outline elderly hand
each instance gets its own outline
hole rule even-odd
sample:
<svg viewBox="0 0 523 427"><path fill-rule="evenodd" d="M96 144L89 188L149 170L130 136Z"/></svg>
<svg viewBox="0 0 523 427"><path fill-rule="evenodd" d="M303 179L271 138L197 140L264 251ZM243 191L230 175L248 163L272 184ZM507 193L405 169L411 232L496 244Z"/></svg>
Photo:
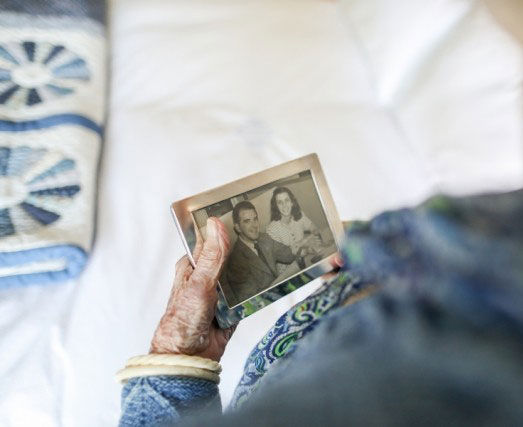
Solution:
<svg viewBox="0 0 523 427"><path fill-rule="evenodd" d="M219 361L232 334L234 328L221 329L213 322L218 295L217 290L217 281L230 247L228 235L223 223L216 218L208 218L207 223L207 238L204 244L199 238L193 253L196 266L194 270L187 256L180 259L176 265L175 278L166 310L155 332L151 345L150 353L164 353L194 355Z"/></svg>

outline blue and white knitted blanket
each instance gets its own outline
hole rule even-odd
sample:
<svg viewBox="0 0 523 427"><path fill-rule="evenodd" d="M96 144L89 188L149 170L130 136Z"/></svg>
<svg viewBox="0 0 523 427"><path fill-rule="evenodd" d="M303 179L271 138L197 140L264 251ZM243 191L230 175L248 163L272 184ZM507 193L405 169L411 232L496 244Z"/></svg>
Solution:
<svg viewBox="0 0 523 427"><path fill-rule="evenodd" d="M92 244L94 228L97 172L101 147L105 114L106 70L105 5L103 0L3 0L0 6L0 289L10 286L55 282L75 277L83 270Z"/></svg>

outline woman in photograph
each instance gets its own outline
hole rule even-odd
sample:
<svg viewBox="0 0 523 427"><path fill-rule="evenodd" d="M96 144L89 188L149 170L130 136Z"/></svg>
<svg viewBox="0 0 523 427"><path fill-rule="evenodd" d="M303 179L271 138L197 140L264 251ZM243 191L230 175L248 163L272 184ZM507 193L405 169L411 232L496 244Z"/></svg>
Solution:
<svg viewBox="0 0 523 427"><path fill-rule="evenodd" d="M308 248L309 250L320 244L319 232L317 228L307 216L303 213L297 200L292 191L285 187L277 187L274 191L270 201L271 217L271 221L266 230L267 234L273 239L290 247L294 255L302 248ZM287 265L277 265L279 274L285 269Z"/></svg>

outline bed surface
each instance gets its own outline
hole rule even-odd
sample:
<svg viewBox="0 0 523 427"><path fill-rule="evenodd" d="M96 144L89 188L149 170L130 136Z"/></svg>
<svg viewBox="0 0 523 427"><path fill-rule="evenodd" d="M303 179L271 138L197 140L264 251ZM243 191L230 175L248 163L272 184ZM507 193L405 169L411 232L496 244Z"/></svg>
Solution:
<svg viewBox="0 0 523 427"><path fill-rule="evenodd" d="M521 185L523 174L521 114L521 47L501 29L481 2L444 0L388 2L384 0L350 0L344 1L250 0L112 0L110 17L111 51L111 87L109 113L100 176L96 241L87 269L79 279L65 284L9 290L0 293L0 426L108 426L117 424L120 388L113 377L128 357L146 352L155 326L166 304L176 261L185 252L169 213L169 203L311 152L318 153L342 219L365 219L381 210L414 204L439 191L456 194L514 189ZM280 314L319 285L316 281L241 322L224 356L221 389L223 403L228 403L250 349Z"/></svg>

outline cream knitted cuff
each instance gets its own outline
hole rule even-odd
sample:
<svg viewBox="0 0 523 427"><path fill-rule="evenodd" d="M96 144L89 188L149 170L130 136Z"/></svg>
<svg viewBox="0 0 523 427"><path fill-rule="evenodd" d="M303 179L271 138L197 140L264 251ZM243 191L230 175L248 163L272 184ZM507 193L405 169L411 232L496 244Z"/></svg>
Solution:
<svg viewBox="0 0 523 427"><path fill-rule="evenodd" d="M125 368L117 372L116 377L117 381L124 383L131 378L142 376L155 376L159 375L180 376L200 378L219 383L219 374L221 371L221 367L219 363L210 359L195 356L162 354L148 354L150 355L137 356L130 358L127 363Z"/></svg>

